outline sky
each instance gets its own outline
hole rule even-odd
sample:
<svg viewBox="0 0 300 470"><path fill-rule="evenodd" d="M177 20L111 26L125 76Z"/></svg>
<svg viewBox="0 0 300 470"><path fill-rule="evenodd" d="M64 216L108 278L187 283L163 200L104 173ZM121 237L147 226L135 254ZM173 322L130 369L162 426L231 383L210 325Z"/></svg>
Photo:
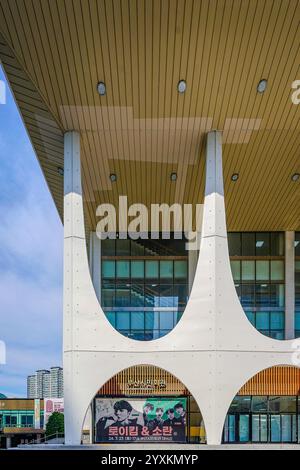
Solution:
<svg viewBox="0 0 300 470"><path fill-rule="evenodd" d="M13 97L6 82L5 86L6 103L2 105L0 100L0 339L6 343L6 364L0 364L0 392L10 397L26 397L26 377L39 369L43 369L62 364L62 273L63 251L63 231L61 222L23 123ZM0 64L0 80L5 81L4 75Z"/></svg>

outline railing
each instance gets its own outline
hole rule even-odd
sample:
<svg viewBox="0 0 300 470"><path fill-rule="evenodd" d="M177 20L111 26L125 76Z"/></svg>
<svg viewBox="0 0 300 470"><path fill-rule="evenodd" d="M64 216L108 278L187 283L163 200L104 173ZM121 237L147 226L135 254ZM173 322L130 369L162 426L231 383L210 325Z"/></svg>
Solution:
<svg viewBox="0 0 300 470"><path fill-rule="evenodd" d="M49 440L61 438L64 438L64 433L61 433L57 432L53 434L50 434L52 435L42 437L38 439L34 439L23 445L27 446L28 445L39 444L43 444L41 443L47 444Z"/></svg>

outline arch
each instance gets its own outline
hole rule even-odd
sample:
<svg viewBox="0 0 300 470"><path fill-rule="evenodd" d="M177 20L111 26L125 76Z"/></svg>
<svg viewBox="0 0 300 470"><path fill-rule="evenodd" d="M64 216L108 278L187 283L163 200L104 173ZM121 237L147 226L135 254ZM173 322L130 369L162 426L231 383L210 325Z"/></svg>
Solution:
<svg viewBox="0 0 300 470"><path fill-rule="evenodd" d="M184 383L166 369L150 364L140 364L131 366L121 370L104 383L93 395L86 411L82 429L82 443L86 442L87 429L89 428L89 443L114 442L157 442L160 437L162 442L192 443L206 444L206 435L203 416L194 397Z"/></svg>
<svg viewBox="0 0 300 470"><path fill-rule="evenodd" d="M295 366L282 364L268 367L259 371L244 383L232 400L226 415L223 430L222 443L243 443L247 442L256 443L300 443L300 368Z"/></svg>

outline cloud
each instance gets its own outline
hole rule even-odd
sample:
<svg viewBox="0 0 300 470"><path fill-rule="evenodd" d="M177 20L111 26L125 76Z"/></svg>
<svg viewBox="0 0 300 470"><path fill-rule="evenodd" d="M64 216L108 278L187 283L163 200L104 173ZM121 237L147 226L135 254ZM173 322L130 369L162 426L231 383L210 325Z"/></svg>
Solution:
<svg viewBox="0 0 300 470"><path fill-rule="evenodd" d="M62 244L63 238L62 225L42 173L11 95L7 92L7 104L0 107L0 216L1 220L0 229L0 339L5 341L7 350L7 365L0 365L0 392L13 396L26 396L26 376L39 368L46 368L61 364L62 308Z"/></svg>

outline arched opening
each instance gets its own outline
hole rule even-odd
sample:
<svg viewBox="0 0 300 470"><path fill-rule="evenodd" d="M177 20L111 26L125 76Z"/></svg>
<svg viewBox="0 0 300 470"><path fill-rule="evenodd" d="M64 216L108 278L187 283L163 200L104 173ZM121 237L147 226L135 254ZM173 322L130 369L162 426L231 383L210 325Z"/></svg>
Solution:
<svg viewBox="0 0 300 470"><path fill-rule="evenodd" d="M275 366L260 372L253 377L242 387L234 398L229 408L225 421L223 432L223 443L300 443L300 369L292 366Z"/></svg>
<svg viewBox="0 0 300 470"><path fill-rule="evenodd" d="M178 239L172 231L169 239L163 239L161 232L158 239L152 239L150 232L147 238L132 239L119 237L112 239L101 240L101 264L98 269L96 279L96 293L100 287L101 292L98 296L104 313L111 324L117 331L128 338L140 341L149 341L158 339L168 334L177 324L180 320L187 304L189 292L189 254L186 248L186 240L184 234ZM99 255L96 263L100 263ZM99 283L99 273L101 278Z"/></svg>
<svg viewBox="0 0 300 470"><path fill-rule="evenodd" d="M150 365L137 365L121 371L104 384L95 395L88 410L83 428L83 443L128 443L132 442L185 443L206 443L206 437L203 419L196 401L185 385L172 374L158 367Z"/></svg>

